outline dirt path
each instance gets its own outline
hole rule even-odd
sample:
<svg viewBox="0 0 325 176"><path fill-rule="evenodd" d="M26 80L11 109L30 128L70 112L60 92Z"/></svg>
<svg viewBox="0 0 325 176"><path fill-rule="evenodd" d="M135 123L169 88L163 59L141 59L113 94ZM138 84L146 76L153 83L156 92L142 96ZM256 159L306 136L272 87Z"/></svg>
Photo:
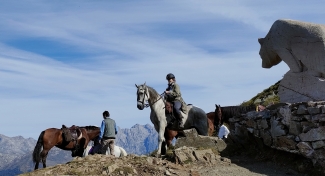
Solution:
<svg viewBox="0 0 325 176"><path fill-rule="evenodd" d="M243 175L274 176L287 176L289 175L300 176L319 175L319 169L314 168L311 161L301 156L287 152L281 151L266 147L259 148L251 146L245 149L241 148L241 151L237 148L231 148L231 145L226 152L220 155L231 160L231 164L226 165L223 167L219 167L215 169L208 171L208 169L202 170L201 175L205 175L209 176L216 175L220 176L227 175L234 175L239 176Z"/></svg>
<svg viewBox="0 0 325 176"><path fill-rule="evenodd" d="M309 176L306 174L300 173L294 170L289 167L278 165L276 163L269 161L258 161L250 157L241 155L242 156L234 156L230 158L223 158L223 161L219 161L215 164L211 165L207 165L206 163L195 162L181 166L179 165L169 165L176 171L173 173L170 175L189 176Z"/></svg>
<svg viewBox="0 0 325 176"><path fill-rule="evenodd" d="M305 176L305 174L302 174L295 171L289 168L277 165L275 163L268 161L258 161L254 159L250 158L246 156L236 156L228 158L231 159L231 163L225 163L221 166L216 167L212 168L205 168L199 171L199 174L203 176L286 176L290 175L299 176Z"/></svg>

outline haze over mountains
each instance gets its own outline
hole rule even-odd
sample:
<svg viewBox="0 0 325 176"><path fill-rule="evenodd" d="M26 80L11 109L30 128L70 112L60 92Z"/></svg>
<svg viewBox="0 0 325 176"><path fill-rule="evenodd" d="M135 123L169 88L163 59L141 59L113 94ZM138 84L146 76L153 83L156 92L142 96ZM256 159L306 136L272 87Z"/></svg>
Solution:
<svg viewBox="0 0 325 176"><path fill-rule="evenodd" d="M15 175L27 172L32 171L34 167L34 163L32 161L32 153L37 141L36 139L30 138L24 138L20 136L14 137L8 137L4 134L0 134L0 175ZM149 124L143 125L136 124L129 129L119 129L116 141L116 145L123 147L127 153L131 153L140 155L144 154L148 154L156 149L158 144L157 139L158 139L158 135L153 126ZM71 153L70 151L66 151L53 147L49 152L47 159L47 166L53 166L58 164L62 164L72 160ZM42 168L42 164L40 162L40 168Z"/></svg>

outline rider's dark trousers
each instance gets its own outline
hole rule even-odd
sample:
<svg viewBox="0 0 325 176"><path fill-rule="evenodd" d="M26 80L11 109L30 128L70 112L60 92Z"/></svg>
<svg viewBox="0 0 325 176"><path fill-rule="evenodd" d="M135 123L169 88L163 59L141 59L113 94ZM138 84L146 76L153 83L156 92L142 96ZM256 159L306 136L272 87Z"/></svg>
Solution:
<svg viewBox="0 0 325 176"><path fill-rule="evenodd" d="M174 101L174 103L173 104L175 105L173 105L174 109L178 116L179 118L181 114L180 109L182 105L180 101Z"/></svg>

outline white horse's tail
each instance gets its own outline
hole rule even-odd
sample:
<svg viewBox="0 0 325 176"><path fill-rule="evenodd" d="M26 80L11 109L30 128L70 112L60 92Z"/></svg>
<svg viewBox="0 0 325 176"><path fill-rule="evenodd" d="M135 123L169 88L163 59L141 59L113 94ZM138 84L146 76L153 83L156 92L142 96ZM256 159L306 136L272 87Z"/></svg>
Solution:
<svg viewBox="0 0 325 176"><path fill-rule="evenodd" d="M121 147L119 147L120 151L121 151L121 155L119 156L127 156L127 152Z"/></svg>

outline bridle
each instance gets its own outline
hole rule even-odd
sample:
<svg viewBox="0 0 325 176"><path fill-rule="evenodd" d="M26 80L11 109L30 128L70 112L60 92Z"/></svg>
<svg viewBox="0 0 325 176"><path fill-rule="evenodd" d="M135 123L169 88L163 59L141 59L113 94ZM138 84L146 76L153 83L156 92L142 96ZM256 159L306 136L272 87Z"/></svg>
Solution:
<svg viewBox="0 0 325 176"><path fill-rule="evenodd" d="M149 97L147 93L147 87L144 85L143 84L144 90L144 95L142 99L142 101L138 100L139 103L143 104L145 108L147 108L151 105L149 103L145 103L145 97L146 95L149 99ZM158 96L160 96L160 97L152 103L152 105L159 101L161 99L163 99L164 102L163 96L164 97L163 95L166 93L164 92ZM138 92L137 95L139 96Z"/></svg>
<svg viewBox="0 0 325 176"><path fill-rule="evenodd" d="M138 98L137 102L138 102L144 105L145 108L149 107L149 104L146 104L145 101L145 96L147 96L147 89L143 84L144 90L144 95L142 101L139 100L139 89L137 93Z"/></svg>

